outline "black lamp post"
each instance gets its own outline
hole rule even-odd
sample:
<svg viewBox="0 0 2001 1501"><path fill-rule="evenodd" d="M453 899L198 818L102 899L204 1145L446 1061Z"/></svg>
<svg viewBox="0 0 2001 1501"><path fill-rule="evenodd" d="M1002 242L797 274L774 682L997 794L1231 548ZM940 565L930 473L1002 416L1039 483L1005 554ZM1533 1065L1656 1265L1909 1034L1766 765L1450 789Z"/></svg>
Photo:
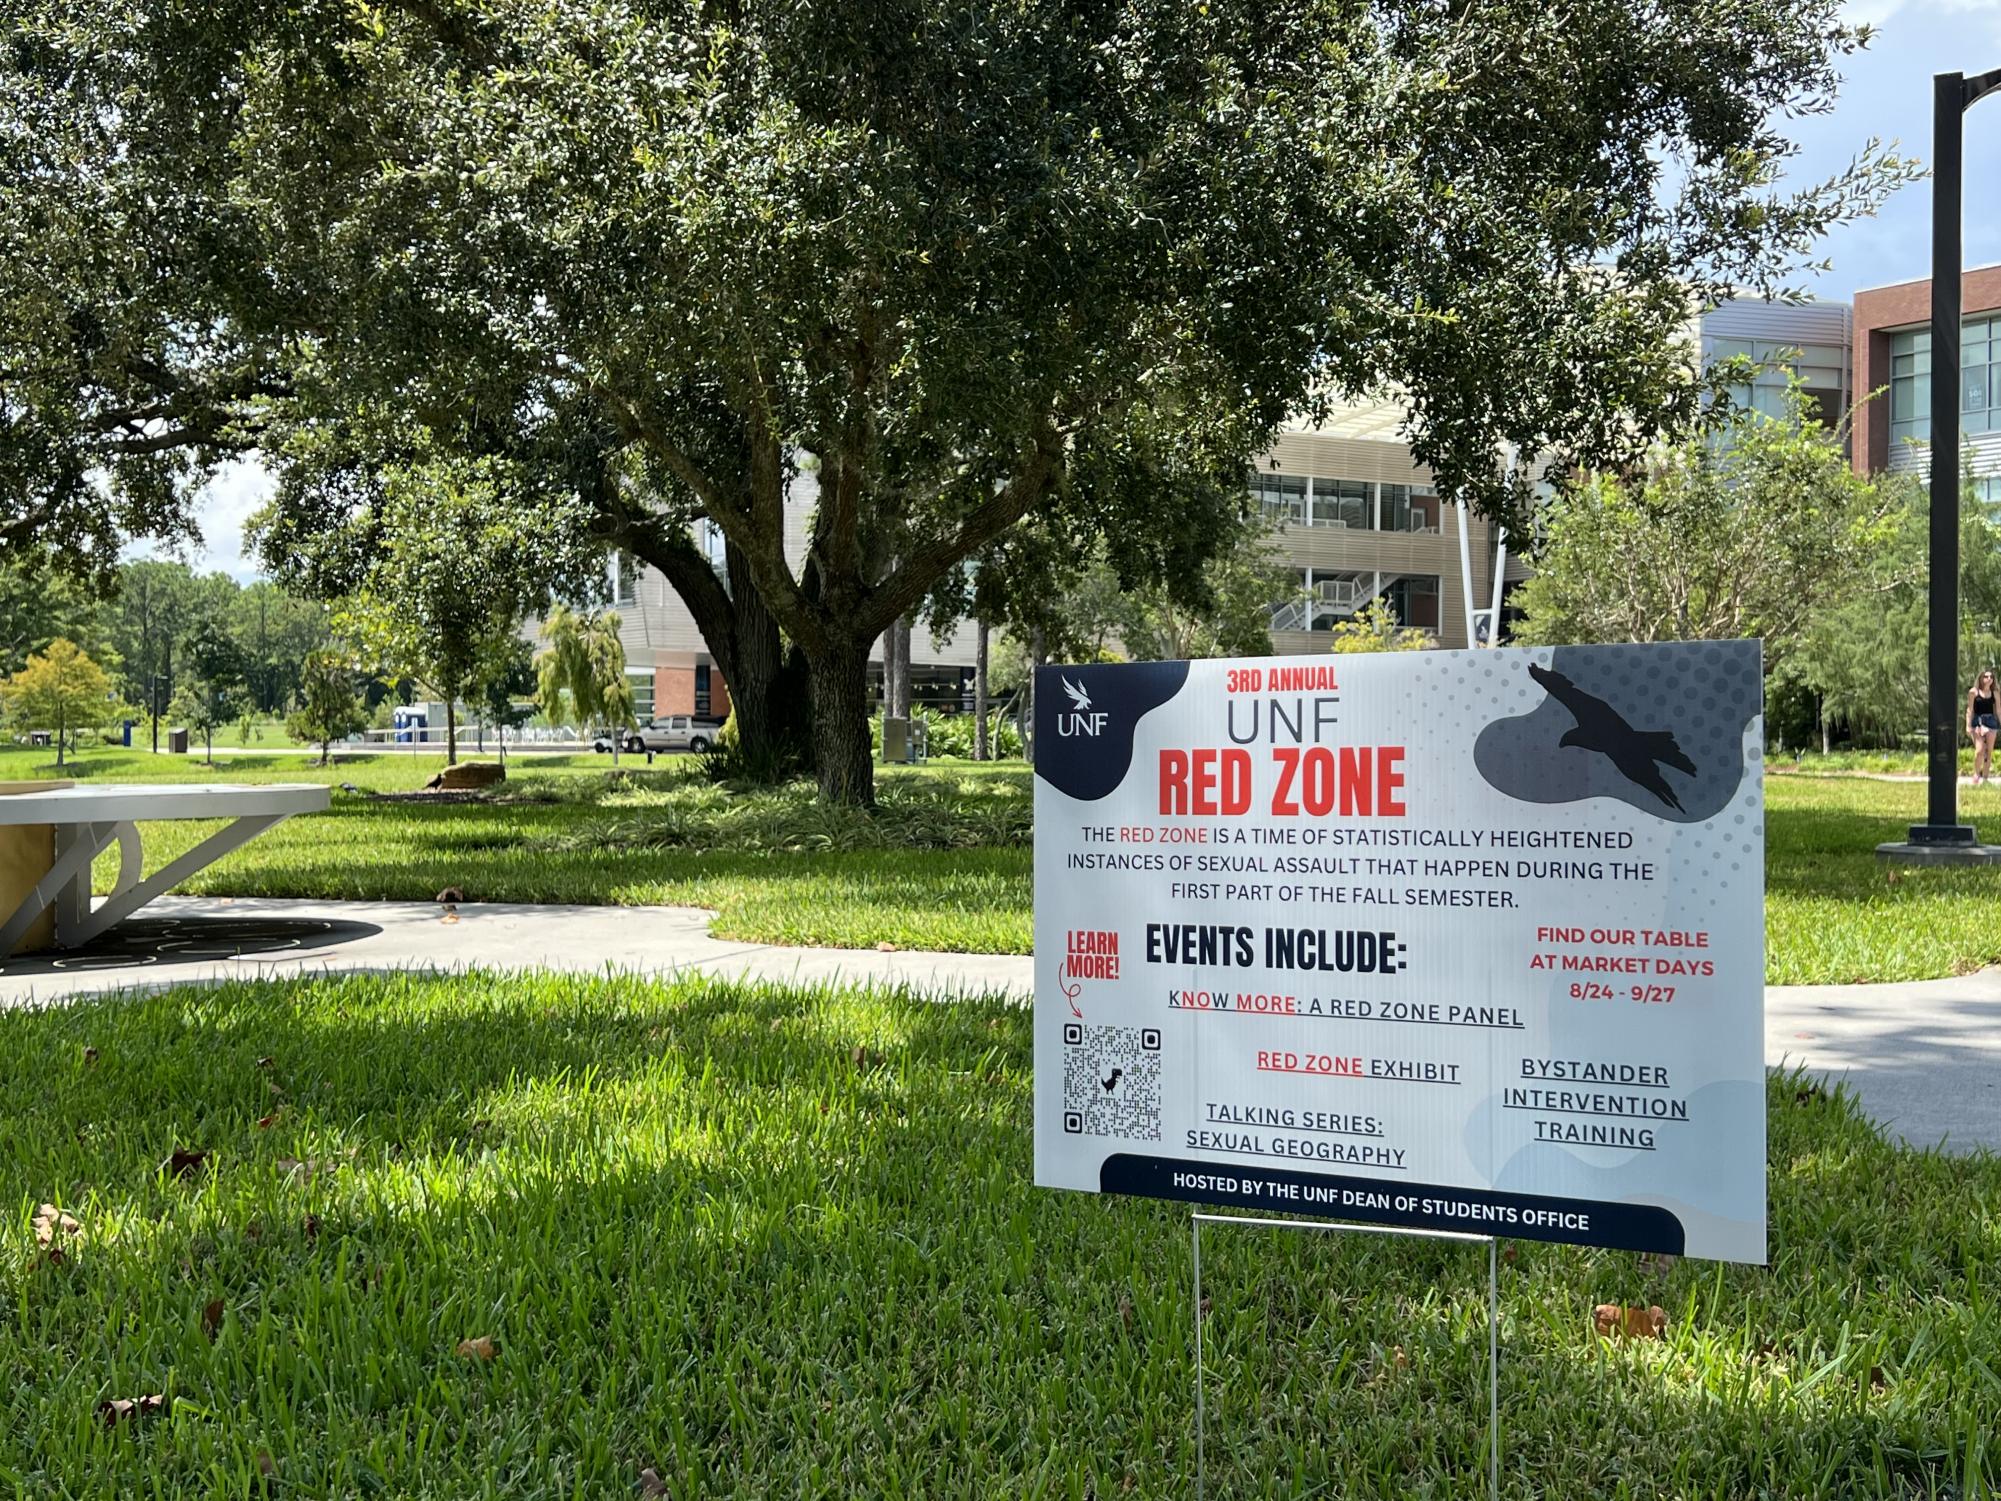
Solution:
<svg viewBox="0 0 2001 1501"><path fill-rule="evenodd" d="M1974 827L1958 822L1956 800L1961 711L1958 661L1960 390L1963 114L1979 99L2001 87L2001 68L1969 78L1958 72L1935 75L1932 259L1930 463L1928 822L1910 826L1910 844L1935 849L1977 845Z"/></svg>

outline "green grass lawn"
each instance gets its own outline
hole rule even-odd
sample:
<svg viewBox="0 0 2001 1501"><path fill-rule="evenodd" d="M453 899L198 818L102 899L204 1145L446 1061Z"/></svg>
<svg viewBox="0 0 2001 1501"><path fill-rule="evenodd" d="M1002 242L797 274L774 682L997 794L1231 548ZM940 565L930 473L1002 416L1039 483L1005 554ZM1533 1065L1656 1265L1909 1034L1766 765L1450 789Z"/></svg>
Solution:
<svg viewBox="0 0 2001 1501"><path fill-rule="evenodd" d="M1030 778L1020 765L949 762L880 772L883 809L875 819L821 807L807 783L746 796L705 782L686 757L628 763L615 773L606 758L583 755L515 761L508 784L490 800L445 804L392 800L336 790L330 812L291 820L193 879L184 890L217 895L426 900L455 885L471 900L697 904L716 909L719 935L784 943L1027 952L1032 944ZM1781 984L1936 977L2001 960L2001 872L1884 870L1872 850L1924 813L1923 784L1787 773L1768 778L1768 979ZM215 766L135 752L91 751L73 771L93 780L317 780L391 793L415 789L442 765L442 757L376 752L320 769L308 757L224 756ZM194 844L215 825L159 824L147 829L149 869ZM46 752L0 751L0 780L54 774ZM2001 787L1964 790L1965 814L2001 832ZM115 879L115 856L107 854L96 872L101 890Z"/></svg>
<svg viewBox="0 0 2001 1501"><path fill-rule="evenodd" d="M639 1495L645 1469L675 1498L1186 1496L1193 1453L1187 1209L1032 1188L1028 1016L1002 1003L928 1004L892 994L479 974L447 978L361 976L150 993L0 1018L0 1489L32 1497L404 1496L541 1498ZM1892 1149L1835 1099L1778 1078L1771 1089L1772 1267L1676 1263L1518 1241L1502 1267L1505 1492L1512 1497L1987 1497L2001 1481L2001 1162ZM1485 1256L1475 1248L1235 1231L1205 1236L1212 1496L1458 1497L1483 1493ZM1597 1302L1662 1306L1666 1340L1605 1345L1590 1329ZM44 1201L74 1218L52 1264L33 1232ZM99 1404L152 1397L159 1409L107 1426Z"/></svg>

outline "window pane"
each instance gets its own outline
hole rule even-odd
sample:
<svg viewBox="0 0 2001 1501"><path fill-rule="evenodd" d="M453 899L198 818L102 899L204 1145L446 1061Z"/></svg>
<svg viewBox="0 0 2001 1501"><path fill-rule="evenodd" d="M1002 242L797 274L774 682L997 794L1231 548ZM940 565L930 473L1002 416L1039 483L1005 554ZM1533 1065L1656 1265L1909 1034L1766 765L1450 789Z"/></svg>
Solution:
<svg viewBox="0 0 2001 1501"><path fill-rule="evenodd" d="M1914 400L1914 379L1907 377L1893 379L1891 390L1891 419L1898 422L1907 421L1915 415Z"/></svg>
<svg viewBox="0 0 2001 1501"><path fill-rule="evenodd" d="M1989 404L1988 382L1989 366L1983 365L1966 367L1962 373L1962 389L1961 412L1984 412Z"/></svg>
<svg viewBox="0 0 2001 1501"><path fill-rule="evenodd" d="M1894 376L1907 376L1915 373L1915 356L1907 354L1897 356L1893 359L1892 370Z"/></svg>

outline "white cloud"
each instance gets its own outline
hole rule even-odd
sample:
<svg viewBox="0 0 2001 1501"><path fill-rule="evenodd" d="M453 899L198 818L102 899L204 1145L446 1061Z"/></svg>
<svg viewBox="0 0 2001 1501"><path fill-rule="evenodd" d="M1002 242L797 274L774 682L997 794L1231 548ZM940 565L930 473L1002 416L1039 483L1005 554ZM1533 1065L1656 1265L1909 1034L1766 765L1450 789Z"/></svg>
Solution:
<svg viewBox="0 0 2001 1501"><path fill-rule="evenodd" d="M255 456L226 463L195 499L195 519L202 538L200 548L170 551L154 543L142 543L126 550L129 558L177 556L201 573L220 571L246 582L261 575L261 569L244 555L244 527L250 515L269 499L275 487L275 479Z"/></svg>

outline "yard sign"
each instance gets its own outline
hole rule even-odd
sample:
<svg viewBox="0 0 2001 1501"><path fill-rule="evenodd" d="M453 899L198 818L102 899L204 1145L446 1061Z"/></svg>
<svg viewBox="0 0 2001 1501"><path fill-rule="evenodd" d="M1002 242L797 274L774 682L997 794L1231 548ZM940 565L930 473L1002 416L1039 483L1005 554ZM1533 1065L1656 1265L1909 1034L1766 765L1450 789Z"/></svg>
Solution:
<svg viewBox="0 0 2001 1501"><path fill-rule="evenodd" d="M1761 665L1755 641L1047 667L1036 674L1036 1182L1048 1186L1753 1262L1766 1259Z"/></svg>

